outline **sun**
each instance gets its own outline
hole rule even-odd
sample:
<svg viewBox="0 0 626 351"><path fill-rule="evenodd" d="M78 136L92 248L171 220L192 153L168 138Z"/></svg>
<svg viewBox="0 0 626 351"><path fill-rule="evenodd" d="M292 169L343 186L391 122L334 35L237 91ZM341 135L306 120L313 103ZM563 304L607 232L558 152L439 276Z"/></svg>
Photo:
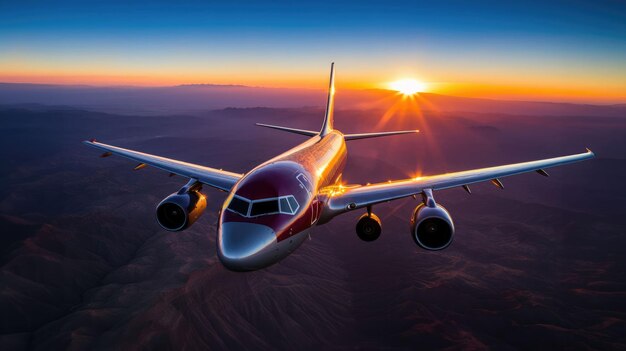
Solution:
<svg viewBox="0 0 626 351"><path fill-rule="evenodd" d="M413 95L417 93L426 91L427 87L425 83L412 79L404 79L392 82L389 85L391 89L399 92L405 95Z"/></svg>

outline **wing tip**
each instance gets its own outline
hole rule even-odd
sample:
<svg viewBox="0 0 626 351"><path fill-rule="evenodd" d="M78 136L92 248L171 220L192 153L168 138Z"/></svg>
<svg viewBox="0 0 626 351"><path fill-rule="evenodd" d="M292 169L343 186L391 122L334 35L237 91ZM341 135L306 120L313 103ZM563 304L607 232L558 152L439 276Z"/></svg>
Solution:
<svg viewBox="0 0 626 351"><path fill-rule="evenodd" d="M593 157L595 157L595 154L590 148L586 147L586 152Z"/></svg>

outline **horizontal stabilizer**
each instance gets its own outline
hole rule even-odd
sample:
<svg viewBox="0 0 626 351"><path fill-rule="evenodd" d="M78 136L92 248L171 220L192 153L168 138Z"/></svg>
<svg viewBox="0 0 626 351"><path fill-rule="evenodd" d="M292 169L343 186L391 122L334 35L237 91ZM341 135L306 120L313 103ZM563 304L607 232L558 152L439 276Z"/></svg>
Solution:
<svg viewBox="0 0 626 351"><path fill-rule="evenodd" d="M345 133L344 138L346 141L353 140L379 137L395 135L406 134L419 133L419 130L407 130L406 131L402 131L380 132L372 133L350 134L346 134Z"/></svg>
<svg viewBox="0 0 626 351"><path fill-rule="evenodd" d="M299 134L312 137L313 136L315 136L319 134L319 132L292 128L280 126L271 125L259 123L256 123L257 126L260 126L275 129L292 133Z"/></svg>

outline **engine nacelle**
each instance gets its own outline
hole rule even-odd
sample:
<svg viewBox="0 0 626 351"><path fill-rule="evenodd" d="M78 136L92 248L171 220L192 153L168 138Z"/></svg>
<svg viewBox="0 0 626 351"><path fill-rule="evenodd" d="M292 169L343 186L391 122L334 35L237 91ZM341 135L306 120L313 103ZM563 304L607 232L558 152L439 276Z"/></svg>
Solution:
<svg viewBox="0 0 626 351"><path fill-rule="evenodd" d="M380 235L382 231L382 225L380 219L375 214L371 213L364 213L359 219L356 226L356 231L359 238L364 241L369 242L376 240Z"/></svg>
<svg viewBox="0 0 626 351"><path fill-rule="evenodd" d="M171 231L181 231L192 225L200 216L204 211L207 204L206 197L200 192L196 190L191 190L183 193L179 192L173 193L160 202L156 210L156 215L158 223L165 229Z"/></svg>
<svg viewBox="0 0 626 351"><path fill-rule="evenodd" d="M411 218L411 233L414 240L418 246L427 250L431 250L435 251L444 249L450 245L453 240L454 232L454 225L451 217L448 212L444 207L437 204L432 207L427 206L423 203L416 207Z"/></svg>

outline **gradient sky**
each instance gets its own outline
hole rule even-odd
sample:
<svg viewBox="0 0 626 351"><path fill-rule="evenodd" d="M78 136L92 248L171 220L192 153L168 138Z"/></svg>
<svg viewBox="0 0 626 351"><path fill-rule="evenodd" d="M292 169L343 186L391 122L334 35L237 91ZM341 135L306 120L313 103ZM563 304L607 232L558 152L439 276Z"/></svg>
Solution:
<svg viewBox="0 0 626 351"><path fill-rule="evenodd" d="M387 82L408 77L426 81L431 92L468 96L587 102L626 102L626 3L622 1L590 2L569 1L555 2L459 1L397 2L349 1L281 2L210 2L206 1L152 2L106 1L0 1L0 82L17 82L108 85L170 85L192 83L241 84L258 86L322 88L326 85L329 63L335 60L338 72L338 88L383 88Z"/></svg>

